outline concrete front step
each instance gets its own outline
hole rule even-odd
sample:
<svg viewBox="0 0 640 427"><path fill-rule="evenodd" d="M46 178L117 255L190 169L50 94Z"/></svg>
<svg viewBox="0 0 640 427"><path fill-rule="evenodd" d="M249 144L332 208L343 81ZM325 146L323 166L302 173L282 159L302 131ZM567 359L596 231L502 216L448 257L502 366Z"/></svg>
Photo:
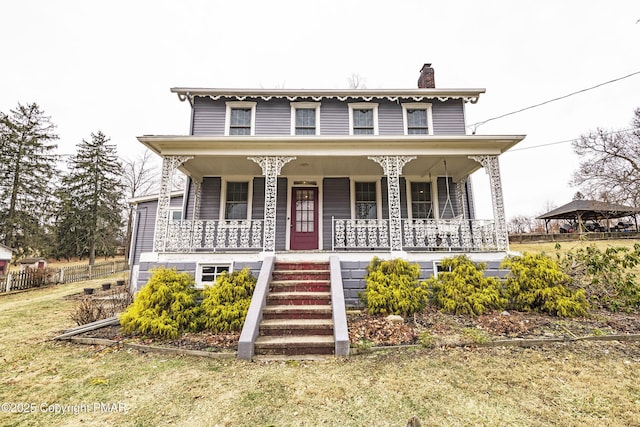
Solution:
<svg viewBox="0 0 640 427"><path fill-rule="evenodd" d="M263 319L267 320L276 319L331 319L332 315L332 310L330 305L266 305L263 310Z"/></svg>
<svg viewBox="0 0 640 427"><path fill-rule="evenodd" d="M334 340L333 336L321 335L308 335L306 336L262 336L257 338L255 344L255 351L257 355L298 355L311 354L315 355L324 354L334 354Z"/></svg>
<svg viewBox="0 0 640 427"><path fill-rule="evenodd" d="M276 281L287 280L330 280L330 270L274 270L272 273L272 280Z"/></svg>
<svg viewBox="0 0 640 427"><path fill-rule="evenodd" d="M285 292L330 292L330 280L282 280L278 281L270 281L270 293Z"/></svg>
<svg viewBox="0 0 640 427"><path fill-rule="evenodd" d="M330 319L274 319L270 320L262 320L260 327L260 336L277 336L300 335L329 335L333 336L333 321Z"/></svg>
<svg viewBox="0 0 640 427"><path fill-rule="evenodd" d="M268 294L267 305L329 305L331 300L331 292L272 292Z"/></svg>

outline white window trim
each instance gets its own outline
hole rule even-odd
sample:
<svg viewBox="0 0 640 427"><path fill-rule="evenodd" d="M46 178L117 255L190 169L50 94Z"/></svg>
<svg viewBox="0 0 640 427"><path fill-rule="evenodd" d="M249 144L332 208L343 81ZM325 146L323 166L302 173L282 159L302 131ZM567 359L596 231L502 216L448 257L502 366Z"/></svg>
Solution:
<svg viewBox="0 0 640 427"><path fill-rule="evenodd" d="M223 178L221 180L220 207L219 220L226 221L225 216L226 212L227 196L227 182L248 182L247 213L247 220L252 220L252 206L253 184L254 177L242 176L235 177Z"/></svg>
<svg viewBox="0 0 640 427"><path fill-rule="evenodd" d="M369 109L373 110L373 115L374 135L379 135L378 116L378 103L362 102L360 103L348 103L349 111L349 134L354 136L353 125L353 111L356 110Z"/></svg>
<svg viewBox="0 0 640 427"><path fill-rule="evenodd" d="M358 176L350 178L350 197L351 219L356 220L356 182L375 182L376 186L376 211L377 219L382 219L382 200L381 181L379 177L363 177Z"/></svg>
<svg viewBox="0 0 640 427"><path fill-rule="evenodd" d="M316 126L315 131L315 135L320 135L320 102L291 102L291 135L296 135L296 109L315 109L315 120Z"/></svg>
<svg viewBox="0 0 640 427"><path fill-rule="evenodd" d="M432 107L432 103L402 103L403 114L403 118L404 134L408 136L408 127L407 110L411 109L420 110L426 110L427 118L427 127L428 125L427 134L429 135L433 135L433 126Z"/></svg>
<svg viewBox="0 0 640 427"><path fill-rule="evenodd" d="M233 271L233 263L223 263L225 262L215 263L208 262L206 263L196 263L195 282L195 287L198 289L204 289L205 285L202 282L202 267L209 267L213 266L217 267L221 266L222 267L228 267L229 269L228 271L230 275ZM215 285L214 281L211 285ZM217 280L217 275L216 278Z"/></svg>
<svg viewBox="0 0 640 427"><path fill-rule="evenodd" d="M407 215L409 219L414 219L412 209L412 200L411 183L418 182L426 182L430 184L430 193L432 208L432 219L438 219L437 206L437 176L435 179L435 182L433 178L429 180L427 179L406 179ZM417 219L424 219L422 218L414 218Z"/></svg>
<svg viewBox="0 0 640 427"><path fill-rule="evenodd" d="M255 127L256 107L257 103L249 101L227 101L226 104L225 127L225 136L230 136L230 130L231 110L235 108L251 108L251 113L250 136L255 136Z"/></svg>

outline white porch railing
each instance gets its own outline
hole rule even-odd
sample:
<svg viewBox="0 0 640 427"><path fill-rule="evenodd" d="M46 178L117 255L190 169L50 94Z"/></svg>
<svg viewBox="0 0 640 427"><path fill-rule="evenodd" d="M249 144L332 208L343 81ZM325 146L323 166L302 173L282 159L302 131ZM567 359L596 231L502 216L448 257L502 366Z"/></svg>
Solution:
<svg viewBox="0 0 640 427"><path fill-rule="evenodd" d="M448 219L402 219L402 241L404 250L461 251L486 251L507 250L498 246L496 236L495 222L490 220ZM389 220L360 219L356 220L332 218L333 250L340 249L390 249Z"/></svg>
<svg viewBox="0 0 640 427"><path fill-rule="evenodd" d="M460 219L402 219L403 239L403 246L404 250L419 249L446 251L458 250L463 251L487 251L506 250L506 248L499 248L497 244L495 222L491 220L474 220L460 218Z"/></svg>
<svg viewBox="0 0 640 427"><path fill-rule="evenodd" d="M377 248L387 249L390 248L389 235L389 220L365 219L356 219L358 220L332 218L333 249L362 248L362 249Z"/></svg>
<svg viewBox="0 0 640 427"><path fill-rule="evenodd" d="M174 221L170 220L167 227L167 236L165 248L165 252L187 252L238 249L259 250L263 249L263 220L182 220Z"/></svg>

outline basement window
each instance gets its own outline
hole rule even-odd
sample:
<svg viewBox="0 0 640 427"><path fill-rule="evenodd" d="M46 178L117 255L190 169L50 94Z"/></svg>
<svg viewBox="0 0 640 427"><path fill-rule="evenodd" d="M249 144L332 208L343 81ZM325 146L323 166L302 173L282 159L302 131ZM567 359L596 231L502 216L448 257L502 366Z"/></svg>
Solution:
<svg viewBox="0 0 640 427"><path fill-rule="evenodd" d="M196 288L202 289L206 286L213 286L216 282L218 277L224 272L230 273L232 270L231 264L198 264L196 271Z"/></svg>

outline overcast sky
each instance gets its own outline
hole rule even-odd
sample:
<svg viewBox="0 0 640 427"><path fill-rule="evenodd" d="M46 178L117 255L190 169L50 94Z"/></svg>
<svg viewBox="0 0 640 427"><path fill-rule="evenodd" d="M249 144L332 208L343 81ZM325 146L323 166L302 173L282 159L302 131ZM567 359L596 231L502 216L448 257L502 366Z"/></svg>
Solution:
<svg viewBox="0 0 640 427"><path fill-rule="evenodd" d="M415 88L420 68L425 61L433 64L437 88L487 88L477 104L467 104L467 124L474 123L640 71L640 2L633 0L451 1L352 1L348 0L262 1L143 1L125 0L95 1L3 0L0 18L2 57L0 72L0 111L7 113L19 103L37 102L58 127L60 153L73 153L75 145L99 129L109 136L123 157L132 157L142 149L135 137L146 134L187 134L189 130L189 106L168 91L172 87L347 88L347 78L354 72L363 77L368 88ZM500 158L507 216L522 215L533 216L570 201L576 190L567 184L579 161L568 143L538 146L572 139L595 128L628 129L635 108L640 107L640 74L584 93L479 126L477 134L526 134L528 138ZM484 170L473 175L480 217L490 218L489 188Z"/></svg>

